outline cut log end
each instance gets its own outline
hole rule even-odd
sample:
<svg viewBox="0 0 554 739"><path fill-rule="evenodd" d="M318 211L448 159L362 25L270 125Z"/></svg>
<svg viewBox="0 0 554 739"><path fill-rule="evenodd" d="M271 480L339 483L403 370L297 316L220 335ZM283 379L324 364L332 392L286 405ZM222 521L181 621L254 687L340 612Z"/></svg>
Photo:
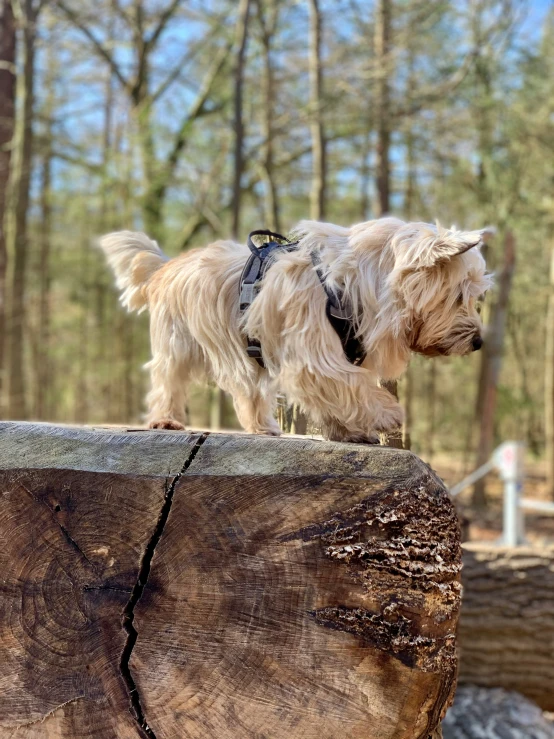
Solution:
<svg viewBox="0 0 554 739"><path fill-rule="evenodd" d="M413 454L399 450L298 439L254 437L226 434L118 433L25 424L0 424L1 478L0 535L6 543L0 554L4 583L0 611L0 656L4 669L0 736L121 737L225 737L410 739L439 735L439 723L453 695L456 671L455 633L460 600L461 551L455 510L439 478Z"/></svg>

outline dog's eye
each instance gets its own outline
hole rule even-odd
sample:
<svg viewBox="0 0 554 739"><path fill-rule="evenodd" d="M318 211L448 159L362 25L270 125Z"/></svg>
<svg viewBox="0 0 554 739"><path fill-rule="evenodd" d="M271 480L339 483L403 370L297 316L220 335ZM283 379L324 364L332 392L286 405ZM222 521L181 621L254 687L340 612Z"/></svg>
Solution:
<svg viewBox="0 0 554 739"><path fill-rule="evenodd" d="M464 301L464 297L463 293L460 293L457 299L457 303L459 306L463 305Z"/></svg>

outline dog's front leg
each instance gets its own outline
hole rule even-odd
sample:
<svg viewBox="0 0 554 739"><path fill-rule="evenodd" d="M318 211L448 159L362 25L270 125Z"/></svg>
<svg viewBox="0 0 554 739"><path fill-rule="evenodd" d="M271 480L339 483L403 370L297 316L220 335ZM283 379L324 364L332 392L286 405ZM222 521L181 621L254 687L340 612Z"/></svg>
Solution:
<svg viewBox="0 0 554 739"><path fill-rule="evenodd" d="M368 443L377 443L378 433L391 431L401 426L403 419L403 412L395 398L387 391L377 385L377 381L371 373L363 369L354 370L350 367L345 367L344 373L338 372L332 376L321 376L304 369L294 376L294 390L291 382L293 378L290 374L287 378L290 389L287 393L303 407L322 428L324 437L331 440Z"/></svg>
<svg viewBox="0 0 554 739"><path fill-rule="evenodd" d="M175 362L170 358L162 356L156 356L149 364L151 376L151 390L147 397L148 412L147 421L150 429L157 429L181 430L185 429L187 374L186 367Z"/></svg>
<svg viewBox="0 0 554 739"><path fill-rule="evenodd" d="M281 435L281 430L273 415L273 399L263 395L256 390L252 390L251 394L247 395L242 392L237 391L232 393L233 397L234 405L238 420L246 431L250 433L277 436Z"/></svg>
<svg viewBox="0 0 554 739"><path fill-rule="evenodd" d="M370 400L365 392L365 402L360 402L359 413L345 417L342 413L334 417L325 419L322 425L324 438L330 440L356 443L379 444L379 433L389 433L398 428L403 423L403 413L402 409L393 396L384 389L376 387L371 392L372 396Z"/></svg>

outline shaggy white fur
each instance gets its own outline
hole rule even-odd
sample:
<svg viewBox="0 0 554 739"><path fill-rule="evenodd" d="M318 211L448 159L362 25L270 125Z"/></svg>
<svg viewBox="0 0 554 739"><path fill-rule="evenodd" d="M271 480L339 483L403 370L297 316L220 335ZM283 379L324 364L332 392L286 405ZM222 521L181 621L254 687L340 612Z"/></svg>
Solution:
<svg viewBox="0 0 554 739"><path fill-rule="evenodd" d="M488 230L465 232L423 223L407 223L394 218L384 218L345 228L325 223L302 221L294 231L299 239L299 250L280 253L265 277L261 290L242 319L239 310L239 277L249 253L245 245L223 240L168 261L157 245L145 235L124 231L106 236L100 241L122 291L121 302L130 310L150 309L152 356L150 367L152 387L147 399L151 428L184 428L187 384L195 377L208 376L232 395L239 420L247 432L279 435L280 431L273 414L276 394L282 391L291 403L298 403L328 438L343 440L372 440L377 432L392 430L402 423L402 410L394 398L378 384L379 379L396 379L405 370L412 350L429 356L467 354L480 346L482 327L475 302L492 284L479 249ZM353 324L367 351L366 360L358 368L347 361L339 338L326 317L326 296L312 262L312 252L319 254L329 288L342 291L353 307ZM261 341L266 368L262 368L245 353L246 334Z"/></svg>

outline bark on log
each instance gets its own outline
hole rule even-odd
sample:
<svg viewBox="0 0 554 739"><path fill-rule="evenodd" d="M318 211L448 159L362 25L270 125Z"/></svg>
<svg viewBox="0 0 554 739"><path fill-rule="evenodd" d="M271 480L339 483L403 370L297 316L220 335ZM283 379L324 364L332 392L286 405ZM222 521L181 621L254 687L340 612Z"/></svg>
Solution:
<svg viewBox="0 0 554 739"><path fill-rule="evenodd" d="M463 580L464 590L458 635L460 650L460 683L502 688L519 692L534 701L544 710L554 711L554 548L531 549L527 548L510 549L473 544L465 544L463 558Z"/></svg>
<svg viewBox="0 0 554 739"><path fill-rule="evenodd" d="M239 435L162 432L121 432L0 423L0 572L0 663L3 669L0 696L0 737L115 737L323 739L412 739L434 735L454 692L456 666L455 633L460 593L460 550L455 510L440 480L411 452L300 439L277 439Z"/></svg>

